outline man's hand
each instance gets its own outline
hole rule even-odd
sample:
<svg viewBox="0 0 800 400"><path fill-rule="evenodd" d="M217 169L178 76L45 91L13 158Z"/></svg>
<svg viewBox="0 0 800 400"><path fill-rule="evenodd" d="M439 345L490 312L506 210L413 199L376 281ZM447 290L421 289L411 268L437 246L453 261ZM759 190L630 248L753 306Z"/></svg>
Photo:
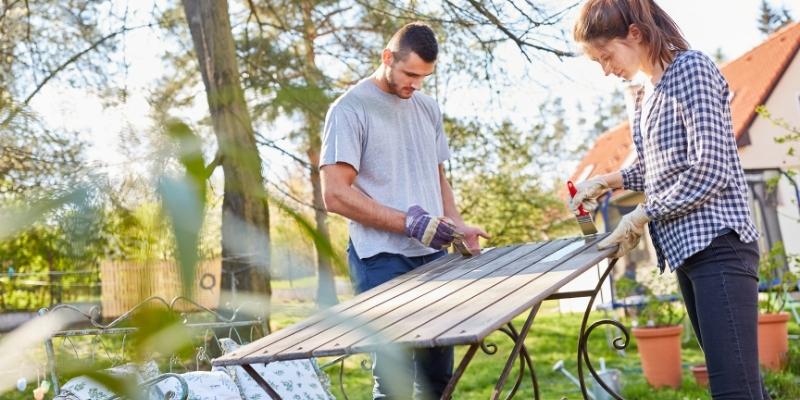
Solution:
<svg viewBox="0 0 800 400"><path fill-rule="evenodd" d="M605 194L610 188L609 184L603 178L599 176L580 183L576 185L577 193L570 199L569 206L571 210L575 215L579 214L579 207L581 204L586 212L590 213L597 208L598 204L597 198Z"/></svg>
<svg viewBox="0 0 800 400"><path fill-rule="evenodd" d="M603 240L597 245L598 249L605 249L613 246L619 244L617 252L610 257L615 258L620 258L627 254L637 246L642 235L644 226L650 221L641 203L631 212L623 216L618 225L610 235Z"/></svg>
<svg viewBox="0 0 800 400"><path fill-rule="evenodd" d="M407 236L416 239L426 246L439 250L451 244L455 237L455 226L445 217L433 217L427 211L416 205L410 207L406 214L406 219L405 232Z"/></svg>
<svg viewBox="0 0 800 400"><path fill-rule="evenodd" d="M465 244L470 252L474 255L479 254L481 249L479 242L479 237L482 237L486 239L490 239L492 237L482 229L478 227L463 225L465 226L456 226L457 234L462 235Z"/></svg>

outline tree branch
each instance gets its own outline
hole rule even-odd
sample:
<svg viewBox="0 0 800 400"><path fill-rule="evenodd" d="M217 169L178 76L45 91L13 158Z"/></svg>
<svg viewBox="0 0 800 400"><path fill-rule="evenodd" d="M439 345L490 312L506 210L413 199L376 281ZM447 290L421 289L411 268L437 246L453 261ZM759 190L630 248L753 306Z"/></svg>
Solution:
<svg viewBox="0 0 800 400"><path fill-rule="evenodd" d="M142 28L151 27L159 24L157 22L133 27L124 27L103 37L85 49L75 54L48 74L25 99L22 103L12 110L0 126L4 126L17 115L20 109L24 106L28 105L35 95L52 79L70 65L78 60L83 56L100 46L104 42L116 36L126 32Z"/></svg>
<svg viewBox="0 0 800 400"><path fill-rule="evenodd" d="M268 139L260 133L256 132L256 142L259 144L265 145L276 150L289 157L301 165L308 170L312 170L316 168L316 166L312 166L309 162L299 157L275 144L274 141Z"/></svg>

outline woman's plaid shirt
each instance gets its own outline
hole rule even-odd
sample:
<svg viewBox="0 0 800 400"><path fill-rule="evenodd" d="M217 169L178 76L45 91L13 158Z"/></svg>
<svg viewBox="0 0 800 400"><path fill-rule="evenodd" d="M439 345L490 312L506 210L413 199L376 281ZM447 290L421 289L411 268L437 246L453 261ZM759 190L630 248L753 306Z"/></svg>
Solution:
<svg viewBox="0 0 800 400"><path fill-rule="evenodd" d="M646 197L644 208L651 220L649 227L658 259L658 266L663 272L666 262L674 272L688 257L707 247L720 231L726 228L735 229L743 242L751 242L759 238L748 206L748 190L738 155L733 132L727 83L711 59L697 51L688 50L680 53L668 67L654 90L647 126L647 137L642 137L640 122L643 91L636 93L633 127L633 139L637 153L636 162L622 170L623 184L626 189L645 192Z"/></svg>

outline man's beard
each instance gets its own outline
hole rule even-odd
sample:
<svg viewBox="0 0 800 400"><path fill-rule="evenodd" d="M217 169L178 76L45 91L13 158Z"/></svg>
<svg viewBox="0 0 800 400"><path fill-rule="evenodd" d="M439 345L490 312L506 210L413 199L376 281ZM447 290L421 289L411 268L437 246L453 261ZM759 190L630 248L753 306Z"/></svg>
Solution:
<svg viewBox="0 0 800 400"><path fill-rule="evenodd" d="M403 99L407 99L411 97L411 95L404 97L401 94L401 89L398 85L394 80L390 70L386 68L385 73L385 79L387 83L388 88L391 94L395 95Z"/></svg>

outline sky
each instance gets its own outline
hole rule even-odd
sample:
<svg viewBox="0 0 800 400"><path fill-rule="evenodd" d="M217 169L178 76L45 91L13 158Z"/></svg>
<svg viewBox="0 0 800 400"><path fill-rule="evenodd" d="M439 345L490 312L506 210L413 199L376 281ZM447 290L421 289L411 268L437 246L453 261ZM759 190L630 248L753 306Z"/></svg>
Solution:
<svg viewBox="0 0 800 400"><path fill-rule="evenodd" d="M131 63L125 79L130 94L126 103L108 107L99 98L56 82L47 86L33 101L31 105L49 125L78 131L88 144L86 155L90 163L113 174L129 166L122 163L118 147L126 145L120 142L119 133L122 129L145 130L150 129L149 113L150 107L146 100L146 95L155 82L164 72L161 58L164 41L149 30L138 30L127 34L124 45L126 57ZM554 96L562 97L568 114L575 114L578 101L590 105L592 99L609 94L623 83L617 78L604 76L600 66L583 57L533 64L528 63L511 43L501 49L498 58L517 82L513 87L504 88L500 96L491 96L488 87L480 86L450 92L443 106L445 113L457 117L476 117L487 122L508 119L523 126L535 118L536 104ZM757 29L760 0L662 0L657 3L670 14L684 33L692 48L711 54L719 48L728 60L736 58L765 39ZM787 7L796 21L800 16L800 2L773 0L770 5ZM204 93L200 92L198 105L191 112L201 116L206 110ZM577 14L577 7L564 18L565 27L569 30ZM147 19L148 1L133 2L141 6L139 18ZM574 164L562 164L560 174L569 175ZM137 10L133 10L132 21L136 18ZM494 103L489 107L487 102L491 97Z"/></svg>

